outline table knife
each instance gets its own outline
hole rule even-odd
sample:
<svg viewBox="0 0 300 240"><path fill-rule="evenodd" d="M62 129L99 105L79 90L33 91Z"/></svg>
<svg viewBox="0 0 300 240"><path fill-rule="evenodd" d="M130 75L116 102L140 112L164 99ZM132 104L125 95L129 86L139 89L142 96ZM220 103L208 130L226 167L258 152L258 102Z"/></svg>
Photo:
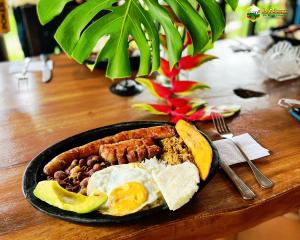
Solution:
<svg viewBox="0 0 300 240"><path fill-rule="evenodd" d="M45 54L41 54L40 57L40 58L43 62L42 79L42 80L44 83L48 83L52 78L52 71L48 66L48 62L47 64L48 58Z"/></svg>
<svg viewBox="0 0 300 240"><path fill-rule="evenodd" d="M226 162L221 159L220 159L219 163L221 167L227 175L232 181L242 196L243 199L246 200L251 200L255 198L256 196L255 194L238 175L234 172Z"/></svg>

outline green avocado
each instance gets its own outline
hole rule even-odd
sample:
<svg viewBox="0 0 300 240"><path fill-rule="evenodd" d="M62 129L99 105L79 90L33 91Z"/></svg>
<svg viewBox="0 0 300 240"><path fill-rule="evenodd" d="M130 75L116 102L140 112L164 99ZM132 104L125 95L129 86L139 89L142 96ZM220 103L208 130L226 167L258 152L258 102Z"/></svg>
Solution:
<svg viewBox="0 0 300 240"><path fill-rule="evenodd" d="M81 194L77 193L70 192L61 187L56 181L50 180L52 181L43 181L39 182L33 192L36 197L45 202L51 205L59 208L63 210L75 212L81 214L88 213L96 210L103 204L107 201L107 195L103 194L96 196L85 196Z"/></svg>

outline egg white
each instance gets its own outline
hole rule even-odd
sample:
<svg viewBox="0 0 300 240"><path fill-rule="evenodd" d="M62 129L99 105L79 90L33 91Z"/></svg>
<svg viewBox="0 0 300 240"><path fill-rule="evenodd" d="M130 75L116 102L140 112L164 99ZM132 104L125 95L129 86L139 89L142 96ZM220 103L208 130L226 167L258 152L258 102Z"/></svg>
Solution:
<svg viewBox="0 0 300 240"><path fill-rule="evenodd" d="M90 195L96 191L104 193L108 196L108 201L99 209L102 213L106 214L110 214L109 210L110 198L110 194L112 190L126 183L131 182L137 182L143 185L147 189L148 193L148 197L146 201L141 205L136 208L132 213L140 210L144 208L145 206L150 205L156 201L161 197L160 191L152 177L151 172L145 168L142 164L138 163L133 163L131 164L117 165L106 168L93 174L89 180L87 188L87 194Z"/></svg>

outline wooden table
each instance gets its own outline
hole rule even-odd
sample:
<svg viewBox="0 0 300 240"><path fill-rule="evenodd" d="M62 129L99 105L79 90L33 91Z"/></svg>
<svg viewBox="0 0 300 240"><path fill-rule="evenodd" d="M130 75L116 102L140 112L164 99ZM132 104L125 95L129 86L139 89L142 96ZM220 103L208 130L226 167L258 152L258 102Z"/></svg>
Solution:
<svg viewBox="0 0 300 240"><path fill-rule="evenodd" d="M283 109L276 105L280 97L300 98L300 79L281 83L271 80L264 80L252 58L245 54L233 54L228 47L228 42L219 42L213 51L220 59L208 63L198 70L190 74L191 78L200 80L209 84L213 89L203 92L198 92L198 97L204 98L212 104L242 104L242 110L239 115L228 120L229 125L236 134L248 132L264 146L271 150L271 156L256 161L256 165L276 183L273 189L263 190L257 184L247 164L240 164L233 167L239 176L254 189L258 197L253 201L244 201L232 184L221 170L203 191L199 192L191 202L181 209L173 213L164 213L136 222L119 225L108 225L88 226L71 223L50 217L34 209L24 198L21 189L22 175L28 162L38 153L52 144L77 133L109 124L125 121L158 119L167 121L167 118L156 117L132 109L131 104L139 102L155 102L147 91L137 97L125 98L114 96L109 91L110 81L104 77L104 72L100 70L92 72L70 60L65 55L53 56L55 66L53 82L46 84L41 83L41 74L32 74L28 88L18 91L16 80L7 72L11 63L0 64L0 131L1 135L0 144L0 239L110 239L206 239L224 236L249 228L269 219L300 207L300 124ZM232 89L240 87L263 91L268 94L261 98L242 99L234 95ZM214 139L217 139L211 123L204 123L199 126Z"/></svg>

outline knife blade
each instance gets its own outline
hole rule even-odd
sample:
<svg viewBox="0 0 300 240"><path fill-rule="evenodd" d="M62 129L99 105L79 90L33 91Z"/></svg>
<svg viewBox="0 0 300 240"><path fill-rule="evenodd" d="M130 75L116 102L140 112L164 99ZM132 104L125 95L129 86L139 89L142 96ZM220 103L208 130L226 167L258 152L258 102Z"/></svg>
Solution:
<svg viewBox="0 0 300 240"><path fill-rule="evenodd" d="M243 199L246 200L251 200L255 198L256 196L256 195L250 188L230 167L227 163L226 164L221 158L219 162L220 166L227 175L232 181L240 193Z"/></svg>
<svg viewBox="0 0 300 240"><path fill-rule="evenodd" d="M42 79L43 82L46 83L50 82L50 81L52 78L52 70L48 67L47 60L48 62L48 58L45 54L41 54L40 57L40 58L43 62Z"/></svg>

